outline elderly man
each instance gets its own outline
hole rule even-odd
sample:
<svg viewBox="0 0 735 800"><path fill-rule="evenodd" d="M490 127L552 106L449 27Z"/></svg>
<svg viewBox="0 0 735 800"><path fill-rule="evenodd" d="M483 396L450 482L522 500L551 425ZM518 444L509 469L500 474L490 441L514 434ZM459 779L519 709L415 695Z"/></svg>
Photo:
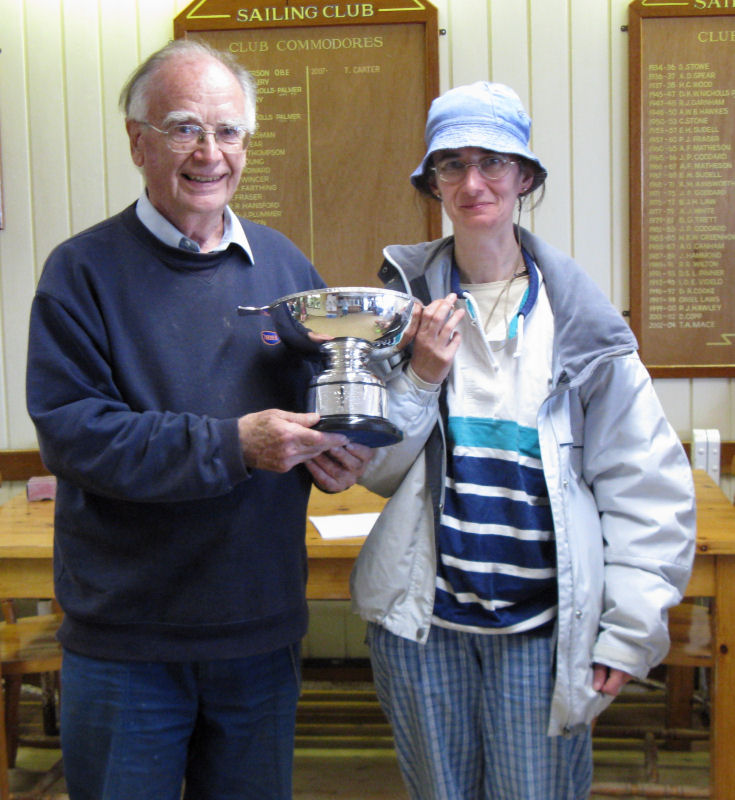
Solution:
<svg viewBox="0 0 735 800"><path fill-rule="evenodd" d="M245 163L248 138L255 128L255 94L250 74L214 50L192 41L175 41L148 59L131 77L121 96L133 161L142 171L147 189L133 206L56 247L46 263L32 307L27 380L28 403L45 463L58 477L55 567L56 591L66 616L59 635L64 648L62 742L70 800L179 800L184 783L186 798L290 798L294 721L299 685L299 643L307 627L305 511L312 480L329 492L347 488L358 478L371 451L340 436L314 430L319 415L302 411L311 368L273 336L267 317L237 317L237 304L264 305L283 295L325 285L307 259L281 234L235 216L228 206Z"/></svg>

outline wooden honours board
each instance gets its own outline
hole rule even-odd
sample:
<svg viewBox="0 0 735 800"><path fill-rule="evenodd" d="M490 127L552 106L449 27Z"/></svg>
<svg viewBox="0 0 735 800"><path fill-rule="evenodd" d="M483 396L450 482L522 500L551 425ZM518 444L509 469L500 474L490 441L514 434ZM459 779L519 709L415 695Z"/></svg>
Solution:
<svg viewBox="0 0 735 800"><path fill-rule="evenodd" d="M258 89L258 128L249 146L246 167L231 205L238 214L281 230L311 259L329 286L378 286L377 273L385 244L419 242L441 235L439 205L418 197L408 178L424 154L423 134L428 106L438 91L436 9L421 0L379 0L363 3L289 3L277 0L261 5L244 5L225 0L196 0L174 20L175 38L194 36L231 53L254 75Z"/></svg>
<svg viewBox="0 0 735 800"><path fill-rule="evenodd" d="M631 323L640 343L642 359L655 377L735 376L735 110L735 0L635 0L630 6Z"/></svg>

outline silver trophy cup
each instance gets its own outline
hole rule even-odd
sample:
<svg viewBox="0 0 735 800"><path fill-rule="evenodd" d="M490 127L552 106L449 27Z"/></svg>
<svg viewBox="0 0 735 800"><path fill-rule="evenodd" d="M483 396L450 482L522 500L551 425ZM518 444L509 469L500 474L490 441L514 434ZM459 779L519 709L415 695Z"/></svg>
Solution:
<svg viewBox="0 0 735 800"><path fill-rule="evenodd" d="M310 381L307 400L308 409L319 413L321 418L316 428L323 431L343 433L353 441L373 447L389 445L402 440L402 432L387 419L387 394L383 380L372 370L374 364L394 354L411 317L413 300L409 295L385 289L350 287L339 287L307 291L286 296L265 307L238 306L239 315L266 314L272 318L276 332L285 344L306 355L320 355L326 368Z"/></svg>

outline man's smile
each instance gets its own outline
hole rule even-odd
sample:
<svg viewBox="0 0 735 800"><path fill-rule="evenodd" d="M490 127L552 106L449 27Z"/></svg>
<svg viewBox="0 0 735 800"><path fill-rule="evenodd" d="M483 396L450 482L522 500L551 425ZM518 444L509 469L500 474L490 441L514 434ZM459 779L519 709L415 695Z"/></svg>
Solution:
<svg viewBox="0 0 735 800"><path fill-rule="evenodd" d="M201 176L182 173L182 175L186 180L197 183L212 183L217 182L223 179L226 175L210 176Z"/></svg>

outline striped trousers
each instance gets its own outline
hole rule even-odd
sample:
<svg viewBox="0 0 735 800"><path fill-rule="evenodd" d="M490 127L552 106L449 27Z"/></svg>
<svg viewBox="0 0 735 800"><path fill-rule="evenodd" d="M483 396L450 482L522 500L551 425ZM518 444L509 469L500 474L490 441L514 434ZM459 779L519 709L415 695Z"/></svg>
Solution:
<svg viewBox="0 0 735 800"><path fill-rule="evenodd" d="M471 634L433 626L425 646L395 635L375 624L369 624L367 637L378 698L392 725L400 767L412 800L582 800L588 796L593 778L590 729L570 737L547 737L553 683L554 637L550 630L513 634Z"/></svg>

